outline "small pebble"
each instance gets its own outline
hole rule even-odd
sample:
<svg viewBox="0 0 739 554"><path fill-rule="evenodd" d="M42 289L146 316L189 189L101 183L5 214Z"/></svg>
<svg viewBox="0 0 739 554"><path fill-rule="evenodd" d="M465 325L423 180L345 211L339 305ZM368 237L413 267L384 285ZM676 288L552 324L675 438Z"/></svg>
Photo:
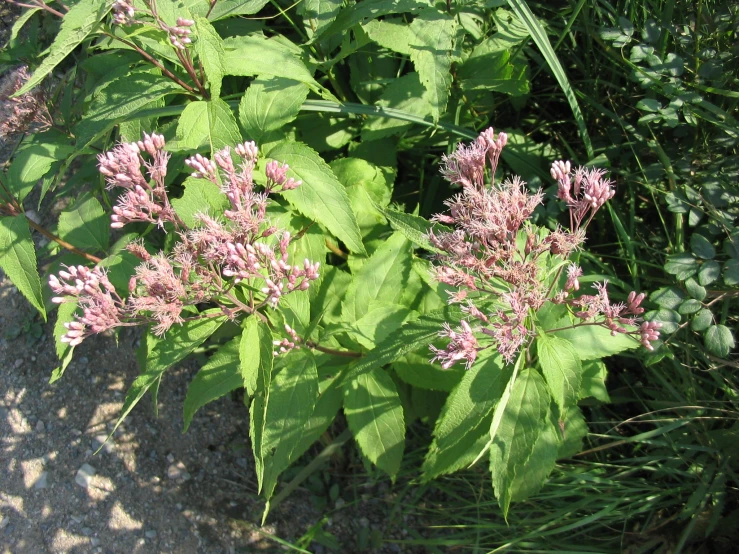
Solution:
<svg viewBox="0 0 739 554"><path fill-rule="evenodd" d="M94 452L96 452L102 448L102 452L107 454L111 454L114 450L114 442L108 439L106 443L107 435L98 435L93 438L91 443L91 447Z"/></svg>
<svg viewBox="0 0 739 554"><path fill-rule="evenodd" d="M14 363L14 368L16 368L16 369L23 365L23 359L16 359Z"/></svg>
<svg viewBox="0 0 739 554"><path fill-rule="evenodd" d="M180 461L175 464L171 464L168 468L167 475L169 479L174 480L181 479L185 481L190 480L191 476L186 470L185 465Z"/></svg>
<svg viewBox="0 0 739 554"><path fill-rule="evenodd" d="M157 531L152 529L153 530L147 530L145 533L145 537L149 539L153 539L156 538L157 534Z"/></svg>
<svg viewBox="0 0 739 554"><path fill-rule="evenodd" d="M39 475L39 476L33 486L35 490L36 489L45 489L47 486L47 482L48 472L44 471Z"/></svg>
<svg viewBox="0 0 739 554"><path fill-rule="evenodd" d="M96 472L96 469L92 466L86 463L80 467L75 477L75 481L80 487L87 488Z"/></svg>
<svg viewBox="0 0 739 554"><path fill-rule="evenodd" d="M101 541L102 540L96 537L92 537L91 536L90 541L91 546L96 547L100 545Z"/></svg>
<svg viewBox="0 0 739 554"><path fill-rule="evenodd" d="M363 517L359 519L359 523L361 527L369 527L369 522L368 518L364 517Z"/></svg>
<svg viewBox="0 0 739 554"><path fill-rule="evenodd" d="M93 534L93 530L91 528L87 527L84 527L81 529L81 533L85 536L90 536Z"/></svg>
<svg viewBox="0 0 739 554"><path fill-rule="evenodd" d="M38 432L44 432L45 430L45 425L43 421L39 420L36 425L34 429Z"/></svg>

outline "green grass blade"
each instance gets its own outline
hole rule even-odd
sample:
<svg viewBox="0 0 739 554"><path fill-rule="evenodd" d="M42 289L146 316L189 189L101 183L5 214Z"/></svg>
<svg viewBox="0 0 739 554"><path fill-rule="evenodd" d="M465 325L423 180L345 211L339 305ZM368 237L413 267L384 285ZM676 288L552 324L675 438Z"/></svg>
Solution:
<svg viewBox="0 0 739 554"><path fill-rule="evenodd" d="M595 156L584 118L573 90L561 64L544 30L537 20L524 0L508 0L508 3L514 12L529 30L532 38L548 64L561 88L570 106L578 126L581 138L585 147L589 159L593 159Z"/></svg>

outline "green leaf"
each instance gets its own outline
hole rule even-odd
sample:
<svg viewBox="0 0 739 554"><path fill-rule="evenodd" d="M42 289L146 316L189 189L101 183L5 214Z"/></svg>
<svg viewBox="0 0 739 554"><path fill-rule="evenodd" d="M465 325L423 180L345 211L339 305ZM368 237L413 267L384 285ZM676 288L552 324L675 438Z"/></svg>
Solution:
<svg viewBox="0 0 739 554"><path fill-rule="evenodd" d="M711 325L705 335L704 339L706 348L713 354L721 358L726 358L731 350L735 345L734 337L730 329L723 325Z"/></svg>
<svg viewBox="0 0 739 554"><path fill-rule="evenodd" d="M363 374L383 366L396 360L408 353L428 345L436 338L444 323L461 319L462 313L457 307L448 307L442 310L422 315L416 320L406 324L395 333L379 344L365 356L348 365L342 374L342 384L350 381Z"/></svg>
<svg viewBox="0 0 739 554"><path fill-rule="evenodd" d="M678 313L682 315L686 315L694 313L700 310L704 306L700 301L693 299L687 299L680 305L678 309Z"/></svg>
<svg viewBox="0 0 739 554"><path fill-rule="evenodd" d="M712 260L704 263L700 268L698 272L698 280L701 286L706 286L716 281L719 277L721 273L721 268L719 263Z"/></svg>
<svg viewBox="0 0 739 554"><path fill-rule="evenodd" d="M693 253L700 258L709 260L715 257L716 253L715 248L707 238L698 233L692 233L690 240L690 246Z"/></svg>
<svg viewBox="0 0 739 554"><path fill-rule="evenodd" d="M272 334L267 325L255 314L246 319L239 343L240 369L243 384L249 396L254 395L259 385L260 376L271 371L273 354Z"/></svg>
<svg viewBox="0 0 739 554"><path fill-rule="evenodd" d="M691 321L691 329L694 331L699 332L706 331L713 322L713 316L712 312L708 309L704 308L695 313Z"/></svg>
<svg viewBox="0 0 739 554"><path fill-rule="evenodd" d="M335 160L331 162L331 168L337 178L346 188L355 211L373 210L373 206L366 202L367 196L374 203L384 206L389 205L392 195L392 188L388 184L381 169L375 165L361 158L349 157ZM361 188L366 192L366 196L352 193ZM359 203L360 198L364 202L364 206Z"/></svg>
<svg viewBox="0 0 739 554"><path fill-rule="evenodd" d="M404 287L408 280L411 267L411 257L410 244L402 235L395 233L381 245L357 273L347 291L342 306L342 320L346 322L356 322L367 313L370 305L378 301L389 303L398 303L403 293Z"/></svg>
<svg viewBox="0 0 739 554"><path fill-rule="evenodd" d="M405 425L402 406L393 380L384 369L377 368L354 379L345 387L344 410L348 424L362 452L368 459L393 478L397 475L402 460L405 440Z"/></svg>
<svg viewBox="0 0 739 554"><path fill-rule="evenodd" d="M311 35L320 34L327 26L331 24L338 14L343 4L342 0L304 0L299 7L298 12L303 18L306 30Z"/></svg>
<svg viewBox="0 0 739 554"><path fill-rule="evenodd" d="M526 461L514 472L510 487L510 499L514 502L521 501L538 492L555 466L562 444L562 434L552 409L549 409L546 418L539 423L541 430L532 452ZM574 411L580 412L576 406Z"/></svg>
<svg viewBox="0 0 739 554"><path fill-rule="evenodd" d="M311 318L315 320L316 318L321 317L323 322L330 324L340 322L341 302L352 279L350 274L337 268L336 266L327 266L321 271L322 277L320 287L310 287L309 292L311 299Z"/></svg>
<svg viewBox="0 0 739 554"><path fill-rule="evenodd" d="M417 246L429 251L438 253L442 251L434 247L427 235L431 230L444 231L450 230L442 225L432 223L422 217L381 207L381 206L374 204L375 209L385 217L393 229L404 235L407 239Z"/></svg>
<svg viewBox="0 0 739 554"><path fill-rule="evenodd" d="M491 431L490 463L495 493L505 518L513 497L513 486L516 475L529 462L537 442L544 431L543 425L549 409L550 398L544 378L535 370L526 367L518 376L513 384L508 402L498 404L495 411ZM500 423L495 427L496 419Z"/></svg>
<svg viewBox="0 0 739 554"><path fill-rule="evenodd" d="M251 83L240 102L239 109L239 120L248 138L260 143L267 137L270 132L280 130L295 119L299 112L302 104L307 97L309 89L306 85L297 81L280 77L260 76Z"/></svg>
<svg viewBox="0 0 739 554"><path fill-rule="evenodd" d="M225 73L224 63L225 53L222 39L207 19L199 16L195 16L195 35L197 39L195 42L194 47L209 83L211 98L220 98L222 80Z"/></svg>
<svg viewBox="0 0 739 554"><path fill-rule="evenodd" d="M184 192L181 198L173 199L171 203L176 213L190 229L198 227L200 222L194 217L198 214L207 214L213 217L220 216L224 210L229 208L230 204L226 196L222 192L218 186L206 179L189 177L183 182Z"/></svg>
<svg viewBox="0 0 739 554"><path fill-rule="evenodd" d="M65 13L59 30L49 48L49 53L44 59L28 80L13 96L17 97L29 91L39 84L43 79L53 71L55 67L85 39L110 10L111 4L105 0L80 0Z"/></svg>
<svg viewBox="0 0 739 554"><path fill-rule="evenodd" d="M462 88L466 90L490 90L515 95L524 94L529 91L529 84L525 74L527 69L525 63L514 63L511 59L511 52L515 52L518 46L530 36L528 32L524 27L514 32L504 32L501 28L498 32L478 44L457 71L457 78Z"/></svg>
<svg viewBox="0 0 739 554"><path fill-rule="evenodd" d="M408 319L417 314L406 307L391 303L380 301L375 301L370 304L365 314L353 323L348 325L344 323L339 324L339 328L348 334L366 348L371 349L377 344L383 341L402 326Z"/></svg>
<svg viewBox="0 0 739 554"><path fill-rule="evenodd" d="M66 334L67 330L64 324L74 321L74 316L77 306L77 301L72 302L66 302L59 305L57 312L57 319L54 327L53 334L55 341L55 345L57 356L61 362L61 365L53 370L48 384L52 384L61 378L72 359L74 348L67 343L61 342L62 336Z"/></svg>
<svg viewBox="0 0 739 554"><path fill-rule="evenodd" d="M63 160L72 153L73 148L65 144L51 143L34 143L19 151L14 157L7 174L8 188L18 202L22 202L38 181L50 171L55 162Z"/></svg>
<svg viewBox="0 0 739 554"><path fill-rule="evenodd" d="M693 298L697 300L704 300L707 294L707 290L703 286L699 285L697 281L693 278L689 278L684 283L687 291L689 295Z"/></svg>
<svg viewBox="0 0 739 554"><path fill-rule="evenodd" d="M598 359L639 347L639 342L627 335L619 334L612 336L610 330L601 326L585 325L552 333L557 337L567 339L573 346L581 361ZM569 318L564 318L556 328L570 324Z"/></svg>
<svg viewBox="0 0 739 554"><path fill-rule="evenodd" d="M694 275L698 272L699 266L695 257L688 253L681 253L679 254L671 255L667 257L667 261L665 265L665 271L670 274L675 275L678 280L684 280Z"/></svg>
<svg viewBox="0 0 739 554"><path fill-rule="evenodd" d="M209 101L195 101L187 104L180 117L177 128L177 147L183 149L198 149L202 144L207 144L212 154L226 146L235 146L242 141L236 120L227 103L220 99Z"/></svg>
<svg viewBox="0 0 739 554"><path fill-rule="evenodd" d="M34 245L28 223L24 214L20 214L12 217L0 217L0 267L15 286L41 314L45 321L46 316L40 282Z"/></svg>
<svg viewBox="0 0 739 554"><path fill-rule="evenodd" d="M289 165L288 175L304 182L297 189L283 193L286 200L305 216L323 225L335 236L344 242L351 252L365 253L359 229L346 190L336 178L330 168L315 151L300 143L282 142L269 151L268 157Z"/></svg>
<svg viewBox="0 0 739 554"><path fill-rule="evenodd" d="M334 34L343 32L358 24L365 24L372 20L385 15L397 13L412 12L429 6L430 2L427 0L363 0L363 1L342 9L338 16L331 25L326 28L320 33L316 33L311 41L313 43L319 39L326 39Z"/></svg>
<svg viewBox="0 0 739 554"><path fill-rule="evenodd" d="M314 359L310 351L303 349L290 352L283 361L283 367L273 375L267 391L263 394L256 394L251 409L264 412L263 427L260 433L251 436L257 468L259 489L269 499L272 495L279 475L290 464L292 451L302 442L302 433L312 414L318 397L318 376Z"/></svg>
<svg viewBox="0 0 739 554"><path fill-rule="evenodd" d="M149 335L146 368L146 372L162 372L183 359L194 349L199 346L219 328L226 318L218 316L214 318L213 314L222 313L219 308L200 313L203 318L184 322L180 325L175 325L169 329L164 337L160 338Z"/></svg>
<svg viewBox="0 0 739 554"><path fill-rule="evenodd" d="M456 366L446 370L442 369L439 365L429 362L430 354L410 353L394 363L393 367L397 375L405 382L415 387L423 389L450 392L459 384L466 372L464 368Z"/></svg>
<svg viewBox="0 0 739 554"><path fill-rule="evenodd" d="M578 399L582 399L592 397L604 403L611 403L605 383L607 376L607 369L604 363L599 360L588 360L582 364L582 380L580 389L578 392Z"/></svg>
<svg viewBox="0 0 739 554"><path fill-rule="evenodd" d="M195 413L206 404L219 398L244 385L239 368L239 345L240 337L236 337L217 350L189 383L183 407L184 433L188 429Z"/></svg>
<svg viewBox="0 0 739 554"><path fill-rule="evenodd" d="M392 108L420 118L424 118L432 113L432 106L427 96L427 92L419 77L418 73L413 72L396 79L388 85L377 102L378 106L382 108ZM370 141L405 132L412 127L413 123L396 118L386 117L371 117L363 126L361 135L363 141Z"/></svg>
<svg viewBox="0 0 739 554"><path fill-rule="evenodd" d="M582 365L579 357L572 343L565 339L555 336L549 336L545 333L537 336L537 350L540 364L550 392L562 415L566 416L568 409L577 402L582 380Z"/></svg>
<svg viewBox="0 0 739 554"><path fill-rule="evenodd" d="M407 23L400 18L389 18L382 21L373 20L364 25L363 29L371 39L384 48L388 49L403 55L410 56L412 51L411 44L416 38L414 32Z"/></svg>
<svg viewBox="0 0 739 554"><path fill-rule="evenodd" d="M685 300L686 296L681 290L676 287L665 287L657 290L650 295L650 300L658 305L658 306L669 309L675 309Z"/></svg>
<svg viewBox="0 0 739 554"><path fill-rule="evenodd" d="M583 448L583 438L588 434L588 429L582 412L579 407L574 407L568 414L564 422L563 430L564 436L557 455L557 459L569 458L581 452Z"/></svg>
<svg viewBox="0 0 739 554"><path fill-rule="evenodd" d="M595 157L585 120L579 106L576 95L558 58L548 39L545 30L533 14L525 0L507 0L516 15L530 32L532 38L539 49L561 88L570 106L578 126L582 142L590 159Z"/></svg>
<svg viewBox="0 0 739 554"><path fill-rule="evenodd" d="M270 0L220 0L213 5L208 17L209 20L214 22L223 19L240 15L250 15L258 13Z"/></svg>
<svg viewBox="0 0 739 554"><path fill-rule="evenodd" d="M339 385L339 379L336 377L323 381L319 385L322 389L311 415L302 431L300 441L293 450L290 457L290 463L302 456L313 443L319 439L332 423L342 405L344 395L343 391Z"/></svg>
<svg viewBox="0 0 739 554"><path fill-rule="evenodd" d="M456 18L431 7L420 12L410 25L410 30L413 35L412 39L410 57L420 78L428 93L427 97L431 105L433 119L437 122L446 107L452 80L451 70L453 42L456 30Z"/></svg>
<svg viewBox="0 0 739 554"><path fill-rule="evenodd" d="M85 115L74 128L78 146L83 147L87 145L97 136L140 111L149 108L151 104L163 98L167 95L182 92L182 88L167 78L148 70L137 70L125 74L111 81L95 92L91 103ZM140 136L135 140L141 140Z"/></svg>
<svg viewBox="0 0 739 554"><path fill-rule="evenodd" d="M739 282L739 260L735 259L731 259L724 262L723 275L723 279L725 284L729 286L736 286Z"/></svg>
<svg viewBox="0 0 739 554"><path fill-rule="evenodd" d="M75 201L73 205L61 213L59 217L58 230L59 237L81 249L102 252L106 251L108 247L110 234L110 220L100 203L90 193L85 193Z"/></svg>
<svg viewBox="0 0 739 554"><path fill-rule="evenodd" d="M434 439L423 465L423 480L427 481L443 474L451 473L472 463L488 441L493 411L498 403L512 375L513 365L505 365L498 354L478 361L469 370L465 371L461 381L451 392L436 423L433 434Z"/></svg>
<svg viewBox="0 0 739 554"><path fill-rule="evenodd" d="M269 39L258 35L229 37L223 41L225 50L224 67L226 75L249 76L263 76L270 75L304 83L313 91L331 100L333 96L324 89L313 77L311 72L301 58L301 50L288 42L284 37L274 37Z"/></svg>

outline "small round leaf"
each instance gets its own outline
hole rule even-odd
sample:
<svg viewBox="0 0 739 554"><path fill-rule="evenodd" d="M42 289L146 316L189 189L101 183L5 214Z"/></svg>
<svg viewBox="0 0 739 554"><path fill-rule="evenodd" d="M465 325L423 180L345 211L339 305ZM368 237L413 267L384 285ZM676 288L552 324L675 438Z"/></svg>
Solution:
<svg viewBox="0 0 739 554"><path fill-rule="evenodd" d="M721 273L721 267L719 263L715 261L708 261L702 265L698 273L698 280L701 286L706 286L716 281L719 277Z"/></svg>
<svg viewBox="0 0 739 554"><path fill-rule="evenodd" d="M698 332L706 330L713 322L713 317L712 312L708 309L705 308L698 311L693 317L691 324L691 329Z"/></svg>
<svg viewBox="0 0 739 554"><path fill-rule="evenodd" d="M697 256L704 259L711 259L715 257L716 252L715 248L707 238L698 233L693 233L690 240L691 251Z"/></svg>
<svg viewBox="0 0 739 554"><path fill-rule="evenodd" d="M707 292L705 288L698 283L694 278L688 278L685 282L686 289L689 295L693 298L697 300L703 300L706 296Z"/></svg>
<svg viewBox="0 0 739 554"><path fill-rule="evenodd" d="M686 296L681 290L675 287L663 287L654 292L650 296L650 300L662 308L675 309L685 300Z"/></svg>
<svg viewBox="0 0 739 554"><path fill-rule="evenodd" d="M656 311L651 311L645 314L644 319L647 321L657 321L663 324L659 332L663 335L673 334L678 329L681 318L679 313L670 309L661 309Z"/></svg>
<svg viewBox="0 0 739 554"><path fill-rule="evenodd" d="M698 311L702 308L702 304L700 301L693 299L688 299L682 303L678 309L678 313L682 315L686 315L694 313Z"/></svg>
<svg viewBox="0 0 739 554"><path fill-rule="evenodd" d="M668 256L665 266L665 270L667 273L675 275L678 280L684 280L694 275L698 271L699 267L697 259L688 253L682 253Z"/></svg>
<svg viewBox="0 0 739 554"><path fill-rule="evenodd" d="M724 358L728 355L730 351L735 345L734 338L729 328L723 325L711 325L705 335L705 346L711 353L719 357Z"/></svg>
<svg viewBox="0 0 739 554"><path fill-rule="evenodd" d="M724 263L723 276L724 283L729 286L734 286L739 284L739 260L735 259L730 259Z"/></svg>

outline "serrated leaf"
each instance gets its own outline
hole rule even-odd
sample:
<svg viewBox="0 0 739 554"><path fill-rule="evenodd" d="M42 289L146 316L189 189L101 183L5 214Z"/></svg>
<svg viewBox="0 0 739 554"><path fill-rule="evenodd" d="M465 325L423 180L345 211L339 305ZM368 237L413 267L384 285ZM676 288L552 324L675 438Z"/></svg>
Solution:
<svg viewBox="0 0 739 554"><path fill-rule="evenodd" d="M611 401L606 388L605 383L607 376L607 369L604 363L599 360L590 360L582 363L582 380L580 389L578 393L578 399L582 399L590 397L594 398L604 403L610 403Z"/></svg>
<svg viewBox="0 0 739 554"><path fill-rule="evenodd" d="M334 420L338 412L342 405L344 393L339 384L339 379L335 377L328 380L328 383L323 382L318 385L322 390L317 400L311 416L302 431L300 441L295 447L291 453L290 458L290 462L296 460L305 453L310 446L325 432Z"/></svg>
<svg viewBox="0 0 739 554"><path fill-rule="evenodd" d="M465 372L460 382L451 392L436 423L433 435L434 439L423 465L423 480L427 481L443 474L451 473L468 465L474 461L488 440L493 411L500 399L512 375L513 366L504 364L501 358L496 354L478 362Z"/></svg>
<svg viewBox="0 0 739 554"><path fill-rule="evenodd" d="M351 252L365 253L359 229L346 191L328 166L315 151L300 143L282 142L269 151L268 157L289 165L288 175L304 182L297 189L283 193L286 200L305 216L323 225L335 236L344 242Z"/></svg>
<svg viewBox="0 0 739 554"><path fill-rule="evenodd" d="M562 416L566 416L568 409L577 402L578 394L581 389L582 375L582 365L579 357L573 345L568 340L555 336L549 336L545 333L537 337L537 350L540 365L550 392Z"/></svg>
<svg viewBox="0 0 739 554"><path fill-rule="evenodd" d="M422 217L407 213L401 212L375 205L375 209L385 217L393 229L399 232L415 245L431 252L442 252L435 247L428 238L428 234L430 230L445 231L449 229L442 225L434 224Z"/></svg>
<svg viewBox="0 0 739 554"><path fill-rule="evenodd" d="M397 375L405 382L417 388L448 392L458 385L466 372L464 368L455 366L447 370L442 369L439 365L430 362L429 354L419 353L412 353L393 363L393 367Z"/></svg>
<svg viewBox="0 0 739 554"><path fill-rule="evenodd" d="M413 72L402 76L390 83L377 101L377 105L384 108L390 108L403 111L409 114L423 118L432 113L432 107L427 96L427 92L420 80L418 73ZM362 129L361 135L363 141L371 141L396 134L403 133L412 127L413 123L390 117L372 117L367 120Z"/></svg>
<svg viewBox="0 0 739 554"><path fill-rule="evenodd" d="M41 314L45 321L46 317L34 245L28 223L24 214L14 216L0 217L0 266L13 284Z"/></svg>
<svg viewBox="0 0 739 554"><path fill-rule="evenodd" d="M369 37L378 44L383 47L403 55L410 56L412 50L411 44L415 37L409 25L400 18L389 18L382 21L372 20L362 27Z"/></svg>
<svg viewBox="0 0 739 554"><path fill-rule="evenodd" d="M382 16L395 13L414 12L430 5L429 0L364 0L356 4L342 9L332 24L324 28L322 32L315 34L311 41L313 43L320 39L325 39L335 34L347 30L357 24L365 24L372 20Z"/></svg>
<svg viewBox="0 0 739 554"><path fill-rule="evenodd" d="M195 35L197 39L195 42L194 47L209 83L211 98L220 98L222 80L225 73L224 63L225 53L222 39L207 19L199 16L195 16Z"/></svg>
<svg viewBox="0 0 739 554"><path fill-rule="evenodd" d="M240 360L239 367L243 385L249 396L253 396L258 389L260 376L271 371L273 354L272 335L266 323L262 322L255 314L246 319L239 343L239 354Z"/></svg>
<svg viewBox="0 0 739 554"><path fill-rule="evenodd" d="M612 336L610 330L601 326L586 325L554 332L555 336L568 340L573 346L581 361L598 359L639 347L639 342L627 335L619 334ZM570 321L567 317L561 321L561 325L556 325L555 328L570 325Z"/></svg>
<svg viewBox="0 0 739 554"><path fill-rule="evenodd" d="M390 303L396 303L400 300L411 269L411 254L409 242L401 235L396 233L384 242L375 252L356 274L346 293L342 306L342 320L350 323L355 322L365 315L372 304L378 301Z"/></svg>
<svg viewBox="0 0 739 554"><path fill-rule="evenodd" d="M345 332L366 348L371 349L377 344L383 341L403 325L409 319L418 315L409 308L392 303L377 300L370 303L365 314L351 324L339 324Z"/></svg>
<svg viewBox="0 0 739 554"><path fill-rule="evenodd" d="M252 81L240 102L239 109L239 120L248 138L260 143L270 132L282 129L296 118L310 89L305 84L297 81L280 77L261 76Z"/></svg>
<svg viewBox="0 0 739 554"><path fill-rule="evenodd" d="M439 331L445 322L461 320L462 313L457 307L446 307L445 309L421 315L417 320L407 323L394 334L378 345L365 356L350 364L342 373L342 385L369 371L381 367L398 359L408 353L429 345L438 335Z"/></svg>
<svg viewBox="0 0 739 554"><path fill-rule="evenodd" d="M564 437L559 447L557 455L557 459L565 458L569 458L581 452L583 448L583 438L588 434L588 428L582 412L579 407L575 407L569 411L564 423L563 428Z"/></svg>
<svg viewBox="0 0 739 554"><path fill-rule="evenodd" d="M705 331L713 322L713 316L712 312L708 309L704 308L695 313L691 321L691 330L698 332Z"/></svg>
<svg viewBox="0 0 739 554"><path fill-rule="evenodd" d="M550 402L550 398L544 378L535 370L526 367L518 376L513 384L508 402L498 404L493 417L493 427L499 417L499 423L495 429L491 428L490 464L495 495L506 518L513 495L513 483L517 473L529 460L540 437L544 431L542 423L547 416Z"/></svg>
<svg viewBox="0 0 739 554"><path fill-rule="evenodd" d="M80 0L65 13L59 30L49 48L49 53L44 59L28 80L13 96L17 97L33 89L87 37L108 12L111 6L106 0Z"/></svg>
<svg viewBox="0 0 739 554"><path fill-rule="evenodd" d="M185 149L197 149L204 144L208 145L211 152L213 153L227 146L233 147L242 141L236 120L227 103L220 99L209 101L195 101L187 104L180 117L177 128L177 147Z"/></svg>
<svg viewBox="0 0 739 554"><path fill-rule="evenodd" d="M352 381L345 387L344 410L348 424L363 454L373 463L393 478L397 475L402 461L405 438L405 425L402 406L393 380L383 369L377 368L360 376Z"/></svg>
<svg viewBox="0 0 739 554"><path fill-rule="evenodd" d="M539 491L554 468L562 446L562 434L559 427L560 423L555 419L554 410L550 408L547 415L540 423L541 429L531 454L525 462L514 472L510 487L510 498L512 502L522 501Z"/></svg>
<svg viewBox="0 0 739 554"><path fill-rule="evenodd" d="M239 345L240 337L236 337L217 350L189 383L185 400L183 406L183 415L184 425L183 432L187 431L194 415L204 405L221 397L243 386L243 382L239 368Z"/></svg>
<svg viewBox="0 0 739 554"><path fill-rule="evenodd" d="M135 113L151 106L152 102L159 100L170 94L183 92L183 89L166 77L153 73L149 70L140 70L130 72L113 80L94 93L94 97L84 117L74 128L78 146L83 147L90 143L94 138ZM141 140L140 136L135 140Z"/></svg>
<svg viewBox="0 0 739 554"><path fill-rule="evenodd" d="M731 350L735 345L733 334L729 328L723 325L713 325L708 328L704 338L706 348L713 354L721 358L726 358Z"/></svg>
<svg viewBox="0 0 739 554"><path fill-rule="evenodd" d="M22 202L38 181L50 171L55 162L66 159L68 155L72 153L73 148L65 144L51 143L34 143L19 151L14 157L8 170L7 177L8 188L16 200Z"/></svg>
<svg viewBox="0 0 739 554"><path fill-rule="evenodd" d="M201 223L194 217L198 214L205 214L216 217L222 214L224 210L230 208L230 203L218 186L206 179L189 177L183 182L184 192L182 197L171 200L172 207L188 228L198 227Z"/></svg>
<svg viewBox="0 0 739 554"><path fill-rule="evenodd" d="M61 213L59 217L58 232L60 238L79 248L100 252L107 250L110 236L110 220L98 200L88 193L86 193L75 201L73 205Z"/></svg>
<svg viewBox="0 0 739 554"><path fill-rule="evenodd" d="M716 252L715 248L707 238L698 233L692 233L690 240L691 251L698 257L709 260L715 257Z"/></svg>
<svg viewBox="0 0 739 554"><path fill-rule="evenodd" d="M433 119L437 122L441 114L445 111L452 81L451 68L452 59L451 54L456 28L456 18L431 7L420 12L410 25L410 29L413 35L412 39L410 57L420 78L428 93L427 97L431 105Z"/></svg>
<svg viewBox="0 0 739 554"><path fill-rule="evenodd" d="M224 70L226 75L249 76L261 76L270 75L302 82L309 86L314 91L326 97L326 91L313 77L311 72L302 60L299 54L300 50L285 44L286 39L275 37L269 39L258 35L231 37L224 40Z"/></svg>
<svg viewBox="0 0 739 554"><path fill-rule="evenodd" d="M299 11L304 20L306 29L311 34L319 34L329 25L334 21L340 10L343 5L342 0L305 0L300 4Z"/></svg>
<svg viewBox="0 0 739 554"><path fill-rule="evenodd" d="M212 22L227 18L242 15L250 15L258 13L270 0L220 0L214 3L208 15L208 19Z"/></svg>
<svg viewBox="0 0 739 554"><path fill-rule="evenodd" d="M251 436L255 458L259 460L257 464L259 489L268 500L272 495L279 475L290 463L292 451L299 445L302 439L302 431L312 415L318 396L318 376L314 359L310 351L303 349L290 352L283 361L283 366L272 376L268 390L255 396L252 409L263 411L264 415L262 431L256 436Z"/></svg>

